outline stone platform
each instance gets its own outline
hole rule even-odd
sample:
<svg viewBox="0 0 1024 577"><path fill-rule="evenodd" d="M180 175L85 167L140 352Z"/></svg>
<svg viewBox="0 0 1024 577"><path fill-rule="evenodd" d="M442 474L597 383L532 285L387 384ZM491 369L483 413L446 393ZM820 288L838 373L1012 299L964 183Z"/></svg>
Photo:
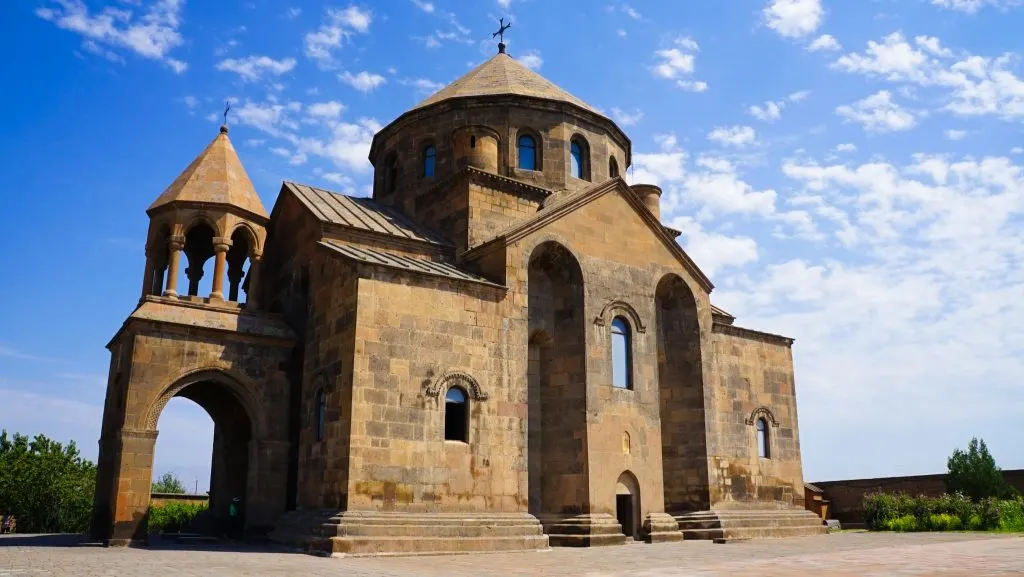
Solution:
<svg viewBox="0 0 1024 577"><path fill-rule="evenodd" d="M414 513L361 511L294 511L284 516L269 537L279 543L299 547L310 553L340 556L423 555L487 552L532 551L548 549L548 538L537 519L527 513Z"/></svg>
<svg viewBox="0 0 1024 577"><path fill-rule="evenodd" d="M744 539L807 536L825 534L827 529L817 515L804 509L718 509L681 514L674 517L685 540L698 539L707 540L724 539L729 540Z"/></svg>

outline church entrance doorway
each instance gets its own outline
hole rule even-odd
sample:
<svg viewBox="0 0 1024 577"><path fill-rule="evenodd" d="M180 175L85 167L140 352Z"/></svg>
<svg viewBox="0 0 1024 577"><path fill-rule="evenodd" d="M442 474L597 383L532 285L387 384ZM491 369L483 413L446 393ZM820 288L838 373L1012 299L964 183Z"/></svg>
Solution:
<svg viewBox="0 0 1024 577"><path fill-rule="evenodd" d="M640 539L639 528L639 490L635 479L631 473L623 472L616 484L616 516L621 528L622 532L627 538Z"/></svg>

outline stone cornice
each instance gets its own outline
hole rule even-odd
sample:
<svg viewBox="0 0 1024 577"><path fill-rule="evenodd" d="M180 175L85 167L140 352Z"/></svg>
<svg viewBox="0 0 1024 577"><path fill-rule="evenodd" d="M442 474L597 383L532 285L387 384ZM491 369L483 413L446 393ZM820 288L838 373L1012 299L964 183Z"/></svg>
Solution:
<svg viewBox="0 0 1024 577"><path fill-rule="evenodd" d="M718 322L713 322L713 332L754 340L775 344L787 347L791 347L795 339L775 334L769 333Z"/></svg>

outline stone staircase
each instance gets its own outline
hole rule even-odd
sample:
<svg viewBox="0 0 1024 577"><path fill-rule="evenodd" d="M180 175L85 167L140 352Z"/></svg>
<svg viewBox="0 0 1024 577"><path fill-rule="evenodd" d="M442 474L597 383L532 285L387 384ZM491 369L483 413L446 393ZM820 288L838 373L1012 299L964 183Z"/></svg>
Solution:
<svg viewBox="0 0 1024 577"><path fill-rule="evenodd" d="M548 549L548 540L537 518L525 513L416 513L361 511L331 512L327 511L293 511L282 518L270 536L275 541L299 547L311 553L345 556L392 555L418 555L508 551L532 551Z"/></svg>
<svg viewBox="0 0 1024 577"><path fill-rule="evenodd" d="M804 509L788 508L784 509L720 509L674 515L685 540L698 539L708 540L721 539L776 538L825 534L827 530L818 516Z"/></svg>

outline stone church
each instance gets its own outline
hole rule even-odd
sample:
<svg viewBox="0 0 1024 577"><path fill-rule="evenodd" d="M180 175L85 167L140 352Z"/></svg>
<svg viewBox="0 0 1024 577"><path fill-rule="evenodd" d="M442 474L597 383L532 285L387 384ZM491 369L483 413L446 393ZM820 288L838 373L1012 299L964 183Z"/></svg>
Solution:
<svg viewBox="0 0 1024 577"><path fill-rule="evenodd" d="M112 545L145 542L157 423L165 403L179 395L202 405L214 422L209 515L224 516L232 500L240 504L247 533L336 554L423 553L537 549L690 539L801 535L825 532L820 520L805 509L790 338L740 327L710 300L713 283L675 241L681 233L661 223L658 186L626 183L621 174L631 163L631 140L608 116L518 63L499 46L499 53L394 120L375 135L368 157L374 168L372 198L348 196L298 182L284 182L268 215L229 139L227 126L146 210L150 220L140 301L107 346L112 354L101 434L92 534ZM199 295L203 275L213 290Z"/></svg>

